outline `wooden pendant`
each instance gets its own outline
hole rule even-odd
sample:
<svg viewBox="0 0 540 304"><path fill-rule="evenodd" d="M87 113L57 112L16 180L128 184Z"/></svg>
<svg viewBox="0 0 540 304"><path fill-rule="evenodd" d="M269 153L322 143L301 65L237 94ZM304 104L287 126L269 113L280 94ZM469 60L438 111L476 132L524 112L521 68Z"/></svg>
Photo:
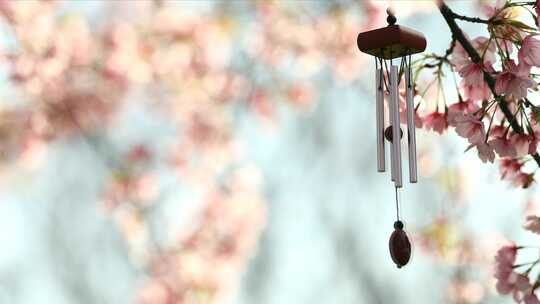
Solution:
<svg viewBox="0 0 540 304"><path fill-rule="evenodd" d="M406 233L403 229L403 223L400 221L396 221L394 224L395 231L391 234L389 242L389 248L392 259L399 269L400 268L405 265L409 262L411 255L411 244Z"/></svg>

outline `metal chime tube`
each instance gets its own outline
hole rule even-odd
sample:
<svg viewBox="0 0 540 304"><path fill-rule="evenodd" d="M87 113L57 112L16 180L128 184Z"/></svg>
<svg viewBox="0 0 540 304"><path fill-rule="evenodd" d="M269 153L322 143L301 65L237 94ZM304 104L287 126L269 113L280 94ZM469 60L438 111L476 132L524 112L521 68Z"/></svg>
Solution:
<svg viewBox="0 0 540 304"><path fill-rule="evenodd" d="M396 169L395 166L396 165L395 158L395 153L394 149L395 147L392 143L391 146L390 152L391 172L391 180L395 182ZM389 113L388 118L389 116L388 123L389 127L392 126L394 117L394 104L392 101L392 96L393 95L389 94L389 98L387 98ZM390 86L391 86L390 77L388 77L389 85Z"/></svg>
<svg viewBox="0 0 540 304"><path fill-rule="evenodd" d="M383 81L382 68L376 69L376 127L377 137L376 135L377 143L377 172L385 172L385 159L384 126L384 90Z"/></svg>
<svg viewBox="0 0 540 304"><path fill-rule="evenodd" d="M399 106L398 67L392 64L390 71L390 97L393 110L392 113L392 142L394 158L394 166L395 172L394 176L395 180L395 187L402 187L402 176L401 153L401 143Z"/></svg>
<svg viewBox="0 0 540 304"><path fill-rule="evenodd" d="M416 183L418 179L417 174L417 166L416 143L415 127L414 114L414 110L413 89L412 80L410 68L410 60L409 65L405 70L406 88L406 105L407 111L408 143L409 169L409 179L411 183Z"/></svg>

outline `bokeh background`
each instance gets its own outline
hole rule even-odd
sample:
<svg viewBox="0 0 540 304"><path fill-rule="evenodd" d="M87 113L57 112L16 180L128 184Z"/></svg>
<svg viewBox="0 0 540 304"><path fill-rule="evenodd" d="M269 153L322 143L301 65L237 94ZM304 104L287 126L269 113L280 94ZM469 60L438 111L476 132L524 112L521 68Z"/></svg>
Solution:
<svg viewBox="0 0 540 304"><path fill-rule="evenodd" d="M5 1L0 1L1 22L0 209L0 303L227 303L252 304L317 303L510 303L495 292L492 267L495 251L509 240L536 246L539 240L521 228L525 214L537 211L538 191L517 189L499 179L497 165L481 163L473 152L463 153L468 144L452 132L442 136L418 129L420 183L405 186L401 194L402 214L415 248L412 263L398 270L388 254L388 241L395 215L393 186L387 174L376 174L374 126L374 60L356 50L357 33L385 25L386 9L390 4L396 7L398 23L422 31L428 40L428 52L444 52L450 41L450 33L432 1L186 1ZM457 13L481 15L478 1L452 1L448 3ZM471 37L485 34L479 26L466 24L462 28Z"/></svg>

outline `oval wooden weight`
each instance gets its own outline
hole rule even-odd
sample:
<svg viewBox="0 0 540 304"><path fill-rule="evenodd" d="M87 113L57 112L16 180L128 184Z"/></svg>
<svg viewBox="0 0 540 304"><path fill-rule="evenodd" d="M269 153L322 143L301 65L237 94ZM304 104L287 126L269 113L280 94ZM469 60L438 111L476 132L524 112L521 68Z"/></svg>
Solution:
<svg viewBox="0 0 540 304"><path fill-rule="evenodd" d="M409 262L411 255L411 244L405 231L401 229L395 229L393 233L391 234L389 242L389 248L392 259L399 269L400 268L405 265Z"/></svg>

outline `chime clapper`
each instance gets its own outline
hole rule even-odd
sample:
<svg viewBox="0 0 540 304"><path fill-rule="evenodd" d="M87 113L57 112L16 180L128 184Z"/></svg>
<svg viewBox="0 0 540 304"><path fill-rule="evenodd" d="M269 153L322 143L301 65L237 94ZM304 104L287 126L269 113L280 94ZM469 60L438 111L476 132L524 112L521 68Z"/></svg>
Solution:
<svg viewBox="0 0 540 304"><path fill-rule="evenodd" d="M414 89L411 67L411 54L423 52L426 47L426 41L424 36L418 32L396 24L397 20L392 10L387 9L387 27L373 30L359 34L357 40L358 49L363 52L375 57L376 67L376 106L377 172L385 172L385 138L391 143L391 178L394 183L396 194L396 208L397 218L394 224L394 232L390 235L389 246L390 252L393 262L400 268L409 262L411 254L411 244L405 231L403 223L399 217L399 198L398 191L403 186L402 177L401 141L403 134L400 125L399 85L401 81L401 75L405 75L405 96L407 116L407 138L409 162L409 182L417 183L416 137L415 133L413 89ZM390 122L385 130L384 95L385 88L389 95L388 104ZM392 62L397 58L402 58L399 67Z"/></svg>

